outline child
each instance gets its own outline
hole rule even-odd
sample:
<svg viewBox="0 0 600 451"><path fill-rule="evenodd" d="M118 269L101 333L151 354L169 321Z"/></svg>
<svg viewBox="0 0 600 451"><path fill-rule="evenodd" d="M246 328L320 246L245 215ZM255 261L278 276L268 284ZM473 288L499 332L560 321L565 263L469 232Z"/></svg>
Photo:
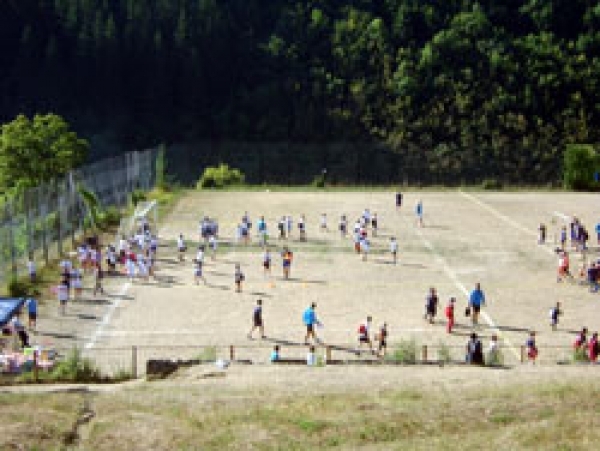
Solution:
<svg viewBox="0 0 600 451"><path fill-rule="evenodd" d="M203 264L204 256L204 246L200 245L198 248L198 249L195 260L197 264L198 263Z"/></svg>
<svg viewBox="0 0 600 451"><path fill-rule="evenodd" d="M27 300L28 318L28 327L33 330L35 330L36 326L37 314L37 302L35 299L31 298Z"/></svg>
<svg viewBox="0 0 600 451"><path fill-rule="evenodd" d="M498 338L496 334L491 335L491 340L489 345L488 354L488 363L491 365L498 364L500 359L499 358L499 351Z"/></svg>
<svg viewBox="0 0 600 451"><path fill-rule="evenodd" d="M550 324L553 331L556 331L558 322L559 322L559 316L563 314L563 313L560 308L561 305L560 302L557 302L555 307L553 307L550 311Z"/></svg>
<svg viewBox="0 0 600 451"><path fill-rule="evenodd" d="M539 233L538 244L543 245L541 244L545 244L546 238L546 227L543 223L538 227Z"/></svg>
<svg viewBox="0 0 600 451"><path fill-rule="evenodd" d="M565 250L559 254L558 266L557 277L557 282L562 282L566 276L570 276L569 267L569 259L568 254Z"/></svg>
<svg viewBox="0 0 600 451"><path fill-rule="evenodd" d="M426 299L426 319L428 319L429 323L432 324L434 323L434 320L437 314L437 308L439 300L438 299L435 288L432 287L429 294Z"/></svg>
<svg viewBox="0 0 600 451"><path fill-rule="evenodd" d="M180 234L177 241L178 253L178 257L180 262L183 262L185 257L185 253L187 249L184 240L183 234Z"/></svg>
<svg viewBox="0 0 600 451"><path fill-rule="evenodd" d="M263 263L264 275L266 279L267 275L271 276L271 255L269 249L267 248L264 253L263 258Z"/></svg>
<svg viewBox="0 0 600 451"><path fill-rule="evenodd" d="M341 237L344 238L347 236L347 220L345 215L342 215L340 219L339 228Z"/></svg>
<svg viewBox="0 0 600 451"><path fill-rule="evenodd" d="M103 285L102 287L103 272L100 265L96 264L93 269L94 273L93 272L94 278L94 286L93 295L96 296L98 291L99 292L104 295Z"/></svg>
<svg viewBox="0 0 600 451"><path fill-rule="evenodd" d="M134 282L133 281L136 275L136 267L133 255L129 254L126 258L126 268L128 277L130 282Z"/></svg>
<svg viewBox="0 0 600 451"><path fill-rule="evenodd" d="M309 352L308 352L306 360L307 360L307 365L310 366L316 366L317 362L316 356L315 353L315 348L312 344L309 348Z"/></svg>
<svg viewBox="0 0 600 451"><path fill-rule="evenodd" d="M285 218L283 215L278 223L279 237L280 240L286 238L286 223Z"/></svg>
<svg viewBox="0 0 600 451"><path fill-rule="evenodd" d="M598 339L598 332L594 332L588 344L588 357L591 363L595 363L597 361L599 352L600 350L600 345Z"/></svg>
<svg viewBox="0 0 600 451"><path fill-rule="evenodd" d="M396 199L396 209L398 210L401 208L402 204L402 197L403 197L401 193L399 192L397 192L395 197Z"/></svg>
<svg viewBox="0 0 600 451"><path fill-rule="evenodd" d="M564 251L565 249L567 238L567 231L566 226L561 227L560 238L561 249Z"/></svg>
<svg viewBox="0 0 600 451"><path fill-rule="evenodd" d="M293 220L292 216L288 215L286 218L286 223L287 235L288 240L291 236L293 225Z"/></svg>
<svg viewBox="0 0 600 451"><path fill-rule="evenodd" d="M361 238L360 233L355 233L354 236L354 248L356 253L359 254L360 254L361 250Z"/></svg>
<svg viewBox="0 0 600 451"><path fill-rule="evenodd" d="M70 277L74 291L74 300L78 300L81 299L82 292L83 288L82 283L82 275L81 273L78 269L74 268L72 269Z"/></svg>
<svg viewBox="0 0 600 451"><path fill-rule="evenodd" d="M36 279L36 266L34 260L31 258L29 258L27 265L29 277L31 283L35 283Z"/></svg>
<svg viewBox="0 0 600 451"><path fill-rule="evenodd" d="M321 216L320 228L322 232L326 232L328 231L327 222L327 218L326 213L323 213Z"/></svg>
<svg viewBox="0 0 600 451"><path fill-rule="evenodd" d="M270 357L270 361L272 362L276 362L280 360L280 347L279 345L275 345Z"/></svg>
<svg viewBox="0 0 600 451"><path fill-rule="evenodd" d="M259 299L255 308L253 312L253 325L248 335L248 339L253 339L252 335L254 330L258 329L260 333L260 338L262 339L266 338L264 331L264 327L262 313L262 301L263 300Z"/></svg>
<svg viewBox="0 0 600 451"><path fill-rule="evenodd" d="M284 279L289 279L292 261L293 259L293 254L287 247L283 250L282 254L283 264L283 273Z"/></svg>
<svg viewBox="0 0 600 451"><path fill-rule="evenodd" d="M455 301L456 301L454 297L451 297L447 306L446 305L445 315L447 319L447 333L451 335L455 322Z"/></svg>
<svg viewBox="0 0 600 451"><path fill-rule="evenodd" d="M66 306L69 299L69 283L67 279L63 278L59 284L57 288L57 296L59 301L60 307L60 312L63 317L66 313Z"/></svg>
<svg viewBox="0 0 600 451"><path fill-rule="evenodd" d="M240 264L236 264L235 267L235 272L234 277L236 288L236 292L241 294L242 290L242 283L245 279L245 277L241 269Z"/></svg>
<svg viewBox="0 0 600 451"><path fill-rule="evenodd" d="M216 237L214 235L210 235L209 240L209 247L211 250L211 259L214 260L216 259L217 243Z"/></svg>
<svg viewBox="0 0 600 451"><path fill-rule="evenodd" d="M423 205L421 200L418 200L418 201L415 207L415 212L418 226L421 227L423 226Z"/></svg>
<svg viewBox="0 0 600 451"><path fill-rule="evenodd" d="M380 329L379 333L376 338L377 338L378 344L378 349L377 353L379 357L384 357L386 352L387 346L387 338L388 336L387 323L383 323L382 327Z"/></svg>
<svg viewBox="0 0 600 451"><path fill-rule="evenodd" d="M393 264L395 265L397 264L397 260L398 244L395 237L391 237L389 247L390 245L390 251L392 255L393 259Z"/></svg>
<svg viewBox="0 0 600 451"><path fill-rule="evenodd" d="M194 276L194 278L196 285L199 285L199 281L202 280L204 284L206 284L206 280L203 276L202 269L202 262L195 261Z"/></svg>
<svg viewBox="0 0 600 451"><path fill-rule="evenodd" d="M371 220L372 232L373 237L377 237L378 221L377 215L375 212Z"/></svg>
<svg viewBox="0 0 600 451"><path fill-rule="evenodd" d="M360 248L362 255L362 259L363 261L367 261L368 256L370 249L370 245L369 241L365 238L360 241Z"/></svg>
<svg viewBox="0 0 600 451"><path fill-rule="evenodd" d="M366 343L369 347L370 351L373 352L371 339L370 337L370 333L372 318L371 316L368 316L366 322L361 324L358 329L358 339L359 343L357 351L359 355L362 345Z"/></svg>
<svg viewBox="0 0 600 451"><path fill-rule="evenodd" d="M528 360L534 364L535 364L538 354L538 349L536 345L535 335L534 331L530 332L529 337L526 342L527 354Z"/></svg>
<svg viewBox="0 0 600 451"><path fill-rule="evenodd" d="M306 241L306 231L305 216L301 214L301 217L298 223L298 225L300 241Z"/></svg>

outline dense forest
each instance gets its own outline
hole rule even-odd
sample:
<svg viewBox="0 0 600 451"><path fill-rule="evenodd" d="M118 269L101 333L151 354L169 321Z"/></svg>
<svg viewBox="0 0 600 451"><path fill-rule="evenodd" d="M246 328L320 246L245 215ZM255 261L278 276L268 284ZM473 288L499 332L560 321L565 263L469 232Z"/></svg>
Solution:
<svg viewBox="0 0 600 451"><path fill-rule="evenodd" d="M63 115L84 135L107 134L123 149L144 147L158 142L181 143L200 141L281 142L300 143L381 142L403 156L405 164L456 176L475 171L500 178L535 183L553 182L559 178L562 153L567 143L598 143L600 115L600 3L590 0L254 0L3 0L0 4L0 122L11 120L19 113L51 112Z"/></svg>

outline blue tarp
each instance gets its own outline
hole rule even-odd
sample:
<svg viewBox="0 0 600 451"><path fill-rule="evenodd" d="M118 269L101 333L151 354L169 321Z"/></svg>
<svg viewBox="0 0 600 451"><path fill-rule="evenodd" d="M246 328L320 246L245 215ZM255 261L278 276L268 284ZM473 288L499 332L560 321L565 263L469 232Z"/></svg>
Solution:
<svg viewBox="0 0 600 451"><path fill-rule="evenodd" d="M14 314L20 309L21 309L25 302L25 298L8 298L0 297L0 327L6 325L11 319Z"/></svg>

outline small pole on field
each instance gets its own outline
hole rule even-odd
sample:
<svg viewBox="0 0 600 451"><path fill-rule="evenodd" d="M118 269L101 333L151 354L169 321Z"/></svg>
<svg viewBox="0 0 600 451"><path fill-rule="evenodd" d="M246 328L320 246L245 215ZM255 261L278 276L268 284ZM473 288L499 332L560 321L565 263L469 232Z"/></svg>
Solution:
<svg viewBox="0 0 600 451"><path fill-rule="evenodd" d="M423 345L422 348L422 360L423 362L427 362L428 360L428 352L427 345Z"/></svg>
<svg viewBox="0 0 600 451"><path fill-rule="evenodd" d="M520 363L524 363L525 361L525 346L523 345L521 345L520 350L521 350L520 357Z"/></svg>
<svg viewBox="0 0 600 451"><path fill-rule="evenodd" d="M36 350L34 350L33 355L33 367L34 381L37 382L39 381L38 366L38 351Z"/></svg>
<svg viewBox="0 0 600 451"><path fill-rule="evenodd" d="M331 354L332 354L331 351L332 351L331 346L328 345L326 348L326 362L331 362L332 359Z"/></svg>
<svg viewBox="0 0 600 451"><path fill-rule="evenodd" d="M230 345L230 361L232 361L232 363L235 359L235 349L233 345Z"/></svg>
<svg viewBox="0 0 600 451"><path fill-rule="evenodd" d="M131 370L131 374L133 379L137 379L137 346L132 346L132 359L131 364L132 362Z"/></svg>

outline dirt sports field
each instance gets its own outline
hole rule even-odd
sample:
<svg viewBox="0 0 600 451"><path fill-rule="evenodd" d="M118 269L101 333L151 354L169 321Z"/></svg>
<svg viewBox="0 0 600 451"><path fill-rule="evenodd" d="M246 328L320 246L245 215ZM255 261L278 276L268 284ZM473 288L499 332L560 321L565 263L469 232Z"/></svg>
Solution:
<svg viewBox="0 0 600 451"><path fill-rule="evenodd" d="M229 344L238 346L236 357L266 362L274 342L282 344L282 357L304 357L302 311L312 302L316 302L318 316L325 326L317 332L325 342L349 349L334 351L333 358L352 358L359 324L370 314L376 327L388 322L390 346L399 341L413 338L420 345L437 346L442 342L452 347L453 358L461 359L470 328L464 314L467 293L480 281L488 302L478 331L484 338L485 347L492 332L500 333L505 363L516 363L528 330L537 330L541 362L556 361L564 351L549 347L571 345L576 331L585 325L593 331L600 327L597 311L600 296L573 282L557 284L553 234L566 215L577 214L593 234L591 259L597 254L594 228L598 218L597 195L549 193L416 192L406 192L402 209L396 210L393 192L189 192L161 224L157 281L128 283L125 278L109 281L106 304L72 306L76 315L83 316L92 308L94 321L78 321L77 342L90 351L95 350L100 360L126 360L130 356L111 349L139 346L142 356L189 357L198 354L201 346L216 345L220 356L226 357ZM251 246L233 245L236 225L247 210L254 223L263 214L268 222L274 262L272 277L265 279L262 268L262 252L254 242ZM354 253L351 237L341 239L337 229L340 215L347 214L350 229L365 207L378 214L380 229L367 262ZM193 260L198 236L198 222L205 214L219 221L220 242L216 260L205 259L206 286L193 284ZM247 340L253 308L257 299L263 299L267 341ZM423 318L425 298L429 287L436 287L441 298L436 325L429 325ZM445 333L444 307L449 296L457 296L457 330L451 337ZM277 241L276 221L283 215L292 215L295 223L291 241ZM285 244L295 253L291 280L284 282L278 250ZM564 313L557 332L549 330L549 310L557 300L563 303ZM187 261L181 265L176 258L175 239L182 232L188 243ZM241 295L234 291L234 263L240 262L246 278ZM308 243L299 243L296 224L301 214L306 214ZM399 241L399 263L394 266L387 248L390 235ZM548 225L549 243L544 246L537 245L537 228L541 221ZM421 198L424 208L424 228L415 227L414 204ZM327 213L329 232L320 231L320 214ZM61 326L56 322L41 320L40 330ZM572 255L572 268L580 265L581 257Z"/></svg>

